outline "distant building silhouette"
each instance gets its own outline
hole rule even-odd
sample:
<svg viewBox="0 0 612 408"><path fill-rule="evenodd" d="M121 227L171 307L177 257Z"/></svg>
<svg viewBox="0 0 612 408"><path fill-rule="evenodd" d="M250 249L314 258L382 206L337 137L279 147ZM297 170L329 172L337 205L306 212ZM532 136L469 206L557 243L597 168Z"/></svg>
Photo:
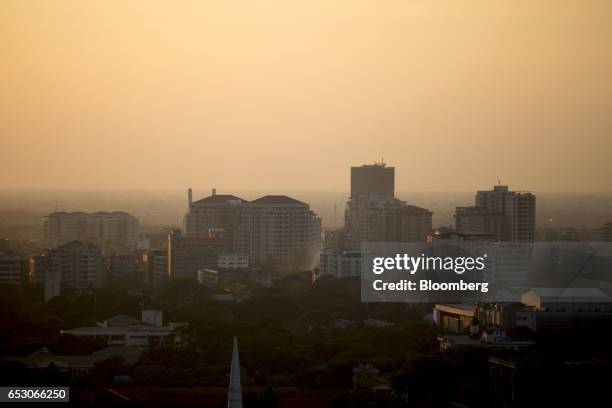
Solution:
<svg viewBox="0 0 612 408"><path fill-rule="evenodd" d="M47 260L44 264L45 286L45 301L59 295L64 288L70 288L79 291L90 289L102 286L105 281L105 269L101 249L95 244L77 241L73 241L59 246L55 248L47 250L44 256Z"/></svg>
<svg viewBox="0 0 612 408"><path fill-rule="evenodd" d="M595 235L595 241L602 242L612 242L612 222L610 222L605 224L600 228L598 229Z"/></svg>
<svg viewBox="0 0 612 408"><path fill-rule="evenodd" d="M119 254L113 254L106 259L107 263L108 276L109 280L116 280L129 277L132 277L136 275L136 261L135 257L131 254L127 255Z"/></svg>
<svg viewBox="0 0 612 408"><path fill-rule="evenodd" d="M0 251L0 283L5 284L22 284L27 280L26 265L25 258L20 254L10 250L5 251Z"/></svg>
<svg viewBox="0 0 612 408"><path fill-rule="evenodd" d="M100 244L106 243L123 245L130 249L135 249L138 238L138 219L127 212L98 212L94 213L74 212L56 212L46 216L44 223L45 242L47 246L54 247L75 240Z"/></svg>
<svg viewBox="0 0 612 408"><path fill-rule="evenodd" d="M536 197L533 193L509 191L508 186L502 185L496 185L492 190L484 191L478 191L475 196L475 207L457 207L455 214L455 223L457 232L470 233L481 233L494 234L499 241L509 241L530 242L535 240Z"/></svg>
<svg viewBox="0 0 612 408"><path fill-rule="evenodd" d="M382 163L351 168L351 195L347 204L345 215L345 227L341 234L343 242L337 246L340 250L359 251L363 242L425 242L432 229L432 212L426 209L410 205L394 196L394 169Z"/></svg>
<svg viewBox="0 0 612 408"><path fill-rule="evenodd" d="M250 202L232 195L218 195L213 189L213 195L189 204L189 209L184 219L185 238L219 237L222 241L218 254L229 253L239 256L248 256L250 265L269 264L291 269L309 269L314 265L320 248L321 228L321 221L311 209L308 204L284 195L266 195Z"/></svg>
<svg viewBox="0 0 612 408"><path fill-rule="evenodd" d="M324 248L320 256L320 267L314 278L328 274L338 277L359 276L362 264L361 253L361 244L369 242L426 242L432 231L432 211L408 204L394 196L394 168L382 163L351 168L351 195L346 205L344 228L325 231Z"/></svg>
<svg viewBox="0 0 612 408"><path fill-rule="evenodd" d="M224 242L222 236L184 236L179 228L168 234L168 275L170 279L183 278L187 278L196 279L198 270L211 267L216 267L218 254L222 253L224 249Z"/></svg>
<svg viewBox="0 0 612 408"><path fill-rule="evenodd" d="M169 279L168 268L168 258L167 251L159 250L151 250L141 254L138 260L138 266L144 281L146 283L152 286L157 287L163 286Z"/></svg>
<svg viewBox="0 0 612 408"><path fill-rule="evenodd" d="M351 167L351 197L363 194L379 194L391 196L395 196L394 181L395 171L394 167L386 167L386 163L382 162L371 165L364 165L357 167Z"/></svg>

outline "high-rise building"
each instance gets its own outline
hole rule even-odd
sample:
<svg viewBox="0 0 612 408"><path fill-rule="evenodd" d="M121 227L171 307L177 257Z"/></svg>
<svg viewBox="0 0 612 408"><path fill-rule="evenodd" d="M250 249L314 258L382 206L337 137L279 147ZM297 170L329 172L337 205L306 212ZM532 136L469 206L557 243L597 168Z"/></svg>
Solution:
<svg viewBox="0 0 612 408"><path fill-rule="evenodd" d="M0 284L21 284L26 282L26 263L24 257L20 254L10 250L5 251L0 251Z"/></svg>
<svg viewBox="0 0 612 408"><path fill-rule="evenodd" d="M28 263L28 273L30 282L34 284L44 284L46 279L45 275L47 268L47 262L48 258L46 254L31 256Z"/></svg>
<svg viewBox="0 0 612 408"><path fill-rule="evenodd" d="M108 265L108 275L110 280L115 280L135 276L136 272L136 260L132 255L114 254L107 259Z"/></svg>
<svg viewBox="0 0 612 408"><path fill-rule="evenodd" d="M242 213L242 221L239 228L238 253L248 254L251 263L256 264L264 263L288 267L292 269L309 269L314 267L315 261L320 249L321 223L319 218L311 211L308 204L283 195L267 195L251 202L247 205Z"/></svg>
<svg viewBox="0 0 612 408"><path fill-rule="evenodd" d="M456 231L467 233L477 233L492 234L496 240L500 241L504 239L505 216L503 212L483 207L457 207L455 214Z"/></svg>
<svg viewBox="0 0 612 408"><path fill-rule="evenodd" d="M361 252L357 251L349 252L343 252L327 249L321 252L319 273L314 276L315 281L319 277L325 275L335 276L336 278L353 277L360 277L363 263Z"/></svg>
<svg viewBox="0 0 612 408"><path fill-rule="evenodd" d="M345 218L345 226L339 230L326 232L326 248L338 251L359 251L363 242L425 242L432 230L432 212L426 209L410 205L394 196L394 167L387 167L383 162L377 164L351 168L351 195L346 205Z"/></svg>
<svg viewBox="0 0 612 408"><path fill-rule="evenodd" d="M390 234L389 241L402 242L425 242L427 238L432 232L432 212L426 209L412 205L405 205L393 211L389 214L390 219L389 226Z"/></svg>
<svg viewBox="0 0 612 408"><path fill-rule="evenodd" d="M272 264L284 268L294 269L311 268L316 262L320 246L320 237L321 231L320 220L307 204L283 195L268 195L249 202L232 195L219 195L214 190L212 195L195 202L189 202L189 210L185 217L186 238L198 238L209 239L213 236L221 240L223 244L217 252L248 256L249 262L253 267L259 264Z"/></svg>
<svg viewBox="0 0 612 408"><path fill-rule="evenodd" d="M154 287L161 287L169 280L168 269L168 260L167 251L163 250L153 250L142 253L139 259L138 265L142 274L144 282Z"/></svg>
<svg viewBox="0 0 612 408"><path fill-rule="evenodd" d="M53 247L75 240L100 244L106 243L115 244L120 244L132 249L136 247L138 236L138 219L129 213L123 212L98 212L94 213L74 212L70 213L64 212L56 212L46 216L44 224L45 241L48 246Z"/></svg>
<svg viewBox="0 0 612 408"><path fill-rule="evenodd" d="M74 241L59 246L55 248L47 250L45 254L46 258L44 276L45 274L45 299L47 300L54 296L59 295L60 291L65 288L69 288L80 291L99 287L104 284L106 277L104 264L101 249L94 244L85 242Z"/></svg>
<svg viewBox="0 0 612 408"><path fill-rule="evenodd" d="M224 242L222 236L189 236L183 235L181 229L177 229L168 234L168 274L171 279L183 278L196 279L198 270L206 268L216 267L218 254L224 251Z"/></svg>
<svg viewBox="0 0 612 408"><path fill-rule="evenodd" d="M351 168L351 195L346 205L344 227L337 230L326 231L324 249L320 255L320 269L315 278L327 274L339 277L358 276L361 265L361 245L370 242L426 242L432 231L432 212L426 209L410 205L394 196L394 167L388 167L382 162L377 164Z"/></svg>
<svg viewBox="0 0 612 408"><path fill-rule="evenodd" d="M478 191L475 196L475 207L457 207L455 215L456 231L470 233L481 233L494 234L499 240L524 242L535 241L535 215L536 209L535 204L536 200L534 194L530 192L521 192L509 191L508 186L498 185L488 191Z"/></svg>
<svg viewBox="0 0 612 408"><path fill-rule="evenodd" d="M189 189L189 206L188 211L184 218L184 234L189 237L208 237L212 231L222 231L224 236L225 250L231 253L237 244L237 238L238 228L241 221L240 215L244 206L249 203L247 201L232 195L217 194L214 188L211 196L192 202L191 197L191 189Z"/></svg>
<svg viewBox="0 0 612 408"><path fill-rule="evenodd" d="M392 219L391 214L396 214L399 209L406 205L406 203L390 195L376 194L359 194L361 195L352 196L347 204L345 216L345 225L346 231L345 236L346 242L344 247L352 251L357 251L361 249L361 243L366 242L389 242L391 235L391 225Z"/></svg>
<svg viewBox="0 0 612 408"><path fill-rule="evenodd" d="M357 167L351 167L351 197L363 194L379 194L391 196L395 196L394 183L394 167L386 167L386 163L382 162L369 165L364 165Z"/></svg>
<svg viewBox="0 0 612 408"><path fill-rule="evenodd" d="M600 242L612 242L612 222L608 222L598 229L594 235L594 240Z"/></svg>

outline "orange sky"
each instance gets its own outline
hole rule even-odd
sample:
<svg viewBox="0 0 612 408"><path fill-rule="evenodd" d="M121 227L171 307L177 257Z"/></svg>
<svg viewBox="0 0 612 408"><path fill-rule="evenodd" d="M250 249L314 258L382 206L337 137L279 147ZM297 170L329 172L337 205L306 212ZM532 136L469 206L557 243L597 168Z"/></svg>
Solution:
<svg viewBox="0 0 612 408"><path fill-rule="evenodd" d="M612 2L587 0L439 1L435 0L173 1L44 1L2 0L0 8L0 188L121 188L216 187L223 189L347 190L349 166L370 163L382 157L396 168L398 190L474 190L489 187L499 179L516 189L545 190L611 190L612 178Z"/></svg>

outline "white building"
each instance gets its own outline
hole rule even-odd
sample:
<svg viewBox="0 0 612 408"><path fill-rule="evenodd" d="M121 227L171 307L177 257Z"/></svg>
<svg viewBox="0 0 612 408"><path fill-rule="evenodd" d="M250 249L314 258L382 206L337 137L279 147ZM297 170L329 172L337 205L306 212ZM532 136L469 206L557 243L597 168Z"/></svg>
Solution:
<svg viewBox="0 0 612 408"><path fill-rule="evenodd" d="M249 267L249 256L245 254L227 253L223 253L218 255L217 262L217 267L221 268L230 269L241 269Z"/></svg>
<svg viewBox="0 0 612 408"><path fill-rule="evenodd" d="M83 327L61 331L62 334L69 334L80 337L105 340L109 346L121 346L147 348L154 347L162 347L166 345L173 344L176 340L171 326L163 326L163 316L161 311L157 310L146 310L142 312L142 319L140 320L123 315L118 315L104 321L98 322L97 326Z"/></svg>
<svg viewBox="0 0 612 408"><path fill-rule="evenodd" d="M361 276L362 264L362 257L361 253L356 251L350 252L339 252L329 249L327 249L321 252L319 273L315 278L325 275L331 275L337 278L350 277L357 277Z"/></svg>

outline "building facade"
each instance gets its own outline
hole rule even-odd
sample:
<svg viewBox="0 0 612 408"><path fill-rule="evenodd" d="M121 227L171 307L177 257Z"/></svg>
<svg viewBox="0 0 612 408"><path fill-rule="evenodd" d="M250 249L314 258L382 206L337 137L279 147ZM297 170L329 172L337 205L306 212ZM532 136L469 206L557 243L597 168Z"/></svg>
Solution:
<svg viewBox="0 0 612 408"><path fill-rule="evenodd" d="M147 251L141 254L138 263L145 283L155 287L161 287L169 280L168 267L169 265L167 251L159 250L150 250L152 251Z"/></svg>
<svg viewBox="0 0 612 408"><path fill-rule="evenodd" d="M20 254L10 250L5 251L0 251L0 284L13 284L17 285L26 282L27 276L26 262L24 257Z"/></svg>
<svg viewBox="0 0 612 408"><path fill-rule="evenodd" d="M223 238L219 236L205 237L207 236L189 236L183 235L181 229L177 229L168 234L168 275L170 279L184 278L189 279L196 279L198 270L205 268L216 267L217 263L218 254L222 252L225 246Z"/></svg>
<svg viewBox="0 0 612 408"><path fill-rule="evenodd" d="M135 249L138 241L138 219L127 212L98 212L94 213L74 212L56 212L46 216L44 222L45 242L47 246L54 247L73 241L81 241L85 242L118 244L123 245L131 249Z"/></svg>
<svg viewBox="0 0 612 408"><path fill-rule="evenodd" d="M86 290L102 286L106 279L106 270L103 259L101 249L94 244L85 242L73 241L48 250L44 255L46 259L44 272L45 278L45 301L60 294L63 289L68 288L80 291Z"/></svg>
<svg viewBox="0 0 612 408"><path fill-rule="evenodd" d="M248 258L250 266L265 264L277 266L284 269L310 269L316 264L320 247L321 221L311 209L308 204L283 195L268 195L252 201L247 201L232 195L218 195L214 189L212 195L195 202L189 201L189 209L184 219L186 238L209 239L217 239L222 242L217 251L216 256L229 253ZM218 266L217 258L214 265L200 267Z"/></svg>
<svg viewBox="0 0 612 408"><path fill-rule="evenodd" d="M475 205L471 207L457 207L455 214L456 231L464 233L482 233L493 234L501 241L533 242L535 238L536 196L530 192L523 192L509 191L508 186L502 185L496 185L492 190L484 191L478 191L475 196Z"/></svg>
<svg viewBox="0 0 612 408"><path fill-rule="evenodd" d="M356 167L351 167L351 197L363 194L379 194L391 196L395 196L394 183L395 170L394 167L386 167L386 163L383 162L370 165L364 165Z"/></svg>
<svg viewBox="0 0 612 408"><path fill-rule="evenodd" d="M315 281L319 276L330 275L338 278L351 277L360 277L362 268L362 255L360 251L344 252L338 252L332 249L328 249L321 252L319 273L314 276Z"/></svg>

